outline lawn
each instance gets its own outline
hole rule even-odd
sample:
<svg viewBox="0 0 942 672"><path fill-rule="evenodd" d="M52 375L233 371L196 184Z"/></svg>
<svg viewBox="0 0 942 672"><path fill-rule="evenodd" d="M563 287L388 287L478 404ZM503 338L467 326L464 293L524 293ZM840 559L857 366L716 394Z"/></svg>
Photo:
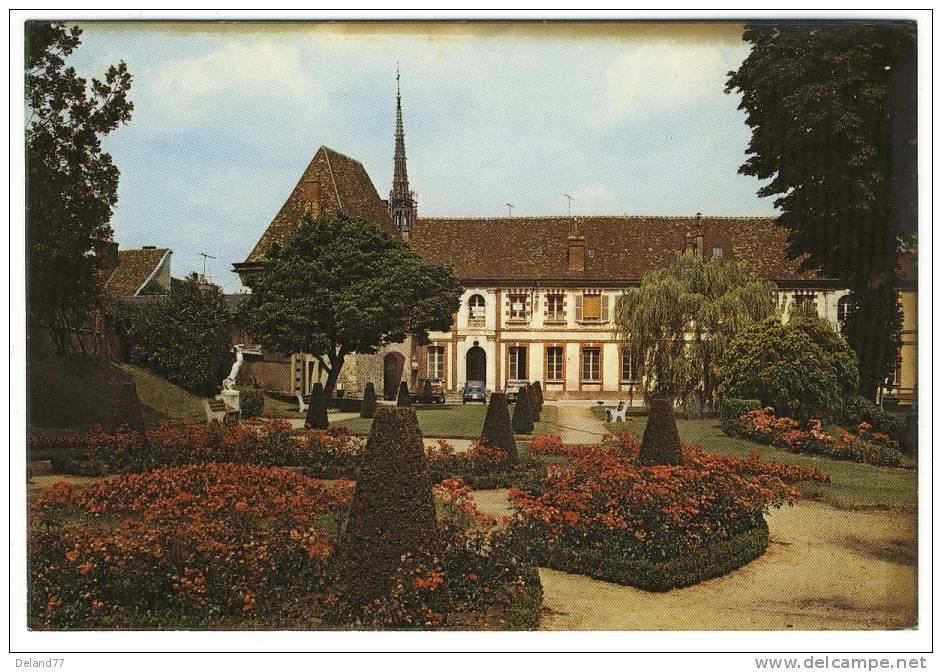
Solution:
<svg viewBox="0 0 942 672"><path fill-rule="evenodd" d="M915 469L881 467L848 461L828 459L811 455L790 453L771 446L724 435L717 418L685 419L678 418L677 423L682 442L701 445L706 452L731 455L747 458L754 449L765 460L817 468L831 474L831 485L804 485L801 490L807 498L826 502L836 506L915 506L917 495L917 473ZM615 433L628 430L641 437L646 424L647 416L632 416L627 423L606 423L606 427ZM604 409L593 409L603 419Z"/></svg>
<svg viewBox="0 0 942 672"><path fill-rule="evenodd" d="M467 438L478 438L481 434L487 407L483 404L416 406L420 429L425 437ZM551 433L556 422L556 407L545 406L542 412L541 420L535 424L534 434ZM369 433L373 420L357 417L332 422L331 426L345 427L354 432L361 433ZM512 405L510 411L511 415L513 411Z"/></svg>
<svg viewBox="0 0 942 672"><path fill-rule="evenodd" d="M190 421L195 417L201 421L205 420L204 410L201 398L190 393L144 368L129 364L123 363L118 366L133 379L137 389L138 396L144 407L144 419L148 427L155 426L157 422L165 420L176 421Z"/></svg>

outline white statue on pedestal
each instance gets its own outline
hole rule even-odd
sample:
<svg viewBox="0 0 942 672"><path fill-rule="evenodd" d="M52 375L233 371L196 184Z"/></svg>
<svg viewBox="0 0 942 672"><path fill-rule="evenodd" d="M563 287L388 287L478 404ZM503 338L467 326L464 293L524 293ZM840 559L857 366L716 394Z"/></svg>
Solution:
<svg viewBox="0 0 942 672"><path fill-rule="evenodd" d="M224 390L232 390L234 389L239 372L243 363L243 348L244 344L239 344L234 346L233 350L235 350L236 360L233 364L228 377L222 383Z"/></svg>

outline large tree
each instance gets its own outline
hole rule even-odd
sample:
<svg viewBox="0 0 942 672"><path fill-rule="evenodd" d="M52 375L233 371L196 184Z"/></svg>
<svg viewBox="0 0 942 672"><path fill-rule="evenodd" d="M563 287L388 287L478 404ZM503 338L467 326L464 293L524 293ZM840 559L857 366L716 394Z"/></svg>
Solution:
<svg viewBox="0 0 942 672"><path fill-rule="evenodd" d="M844 325L844 333L860 361L860 392L871 399L895 361L899 339L900 319L895 282L899 250L916 243L916 88L915 23L901 22L793 23L751 23L742 38L753 47L738 70L729 74L726 91L742 93L741 109L745 110L752 135L741 172L767 181L758 192L760 196L776 196L780 224L790 229L790 254L801 259L803 266L848 281L855 307Z"/></svg>
<svg viewBox="0 0 942 672"><path fill-rule="evenodd" d="M314 219L307 217L284 245L272 245L260 269L248 282L253 290L245 306L246 316L253 334L263 346L282 352L303 352L316 357L328 372L324 393L330 398L347 354L371 354L385 344L402 341L411 333L423 340L429 330L449 330L463 290L449 267L427 262L403 242L376 226L340 215Z"/></svg>
<svg viewBox="0 0 942 672"><path fill-rule="evenodd" d="M81 29L54 22L32 21L26 23L26 188L28 264L28 311L31 325L48 325L60 336L59 346L66 349L71 343L61 336L85 320L88 310L98 306L100 258L96 253L96 243L111 236L110 219L117 200L118 170L108 153L102 151L101 138L128 121L134 105L127 98L132 78L123 62L108 68L103 79L84 80L65 60L80 44Z"/></svg>
<svg viewBox="0 0 942 672"><path fill-rule="evenodd" d="M638 373L646 398L686 399L695 393L703 403L710 403L713 398L717 367L731 338L746 326L775 313L777 302L775 285L759 278L742 263L716 259L704 260L699 256L684 254L677 257L669 267L644 275L640 287L627 289L617 302L614 313L614 331L637 355Z"/></svg>

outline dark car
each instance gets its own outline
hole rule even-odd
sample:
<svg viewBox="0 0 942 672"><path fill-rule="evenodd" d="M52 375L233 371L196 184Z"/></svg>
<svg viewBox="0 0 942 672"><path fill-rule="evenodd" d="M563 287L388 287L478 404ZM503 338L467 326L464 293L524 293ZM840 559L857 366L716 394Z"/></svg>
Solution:
<svg viewBox="0 0 942 672"><path fill-rule="evenodd" d="M419 379L415 388L409 392L412 403L424 403L423 398L426 382L430 382L431 392L431 403L444 404L445 398L444 384L442 380L438 379Z"/></svg>
<svg viewBox="0 0 942 672"><path fill-rule="evenodd" d="M505 393L507 401L511 403L515 403L517 399L520 390L526 387L529 383L527 380L519 379L508 380L505 387Z"/></svg>
<svg viewBox="0 0 942 672"><path fill-rule="evenodd" d="M486 403L486 389L484 381L467 381L464 387L462 398L462 403L479 401L483 404Z"/></svg>

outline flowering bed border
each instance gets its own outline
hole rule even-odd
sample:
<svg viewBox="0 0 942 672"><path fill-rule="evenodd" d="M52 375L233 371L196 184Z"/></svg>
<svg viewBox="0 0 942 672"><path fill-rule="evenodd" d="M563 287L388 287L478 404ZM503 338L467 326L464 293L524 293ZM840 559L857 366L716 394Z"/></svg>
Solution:
<svg viewBox="0 0 942 672"><path fill-rule="evenodd" d="M763 520L759 526L749 531L703 548L685 556L658 563L654 563L643 559L631 560L611 557L602 550L586 549L577 549L564 544L554 543L535 553L538 564L555 570L586 575L593 578L633 587L652 592L665 592L678 588L688 587L709 579L724 575L749 563L764 554L769 542L768 524Z"/></svg>

